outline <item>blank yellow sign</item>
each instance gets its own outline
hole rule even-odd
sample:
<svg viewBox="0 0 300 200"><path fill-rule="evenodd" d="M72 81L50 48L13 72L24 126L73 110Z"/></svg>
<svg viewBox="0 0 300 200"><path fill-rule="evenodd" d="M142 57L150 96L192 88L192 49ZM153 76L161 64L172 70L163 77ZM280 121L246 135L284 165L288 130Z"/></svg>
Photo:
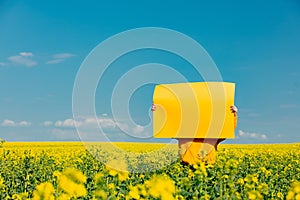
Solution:
<svg viewBox="0 0 300 200"><path fill-rule="evenodd" d="M156 111L153 112L153 129L155 138L234 138L234 116L230 110L230 106L234 105L234 100L235 84L226 82L194 82L192 83L164 84L158 85L155 88L153 96L153 101L156 106Z"/></svg>

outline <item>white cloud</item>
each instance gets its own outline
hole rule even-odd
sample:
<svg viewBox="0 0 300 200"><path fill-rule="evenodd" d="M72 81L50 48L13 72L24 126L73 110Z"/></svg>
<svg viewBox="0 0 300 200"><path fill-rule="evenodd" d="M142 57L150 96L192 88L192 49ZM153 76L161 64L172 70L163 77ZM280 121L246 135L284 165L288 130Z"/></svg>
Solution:
<svg viewBox="0 0 300 200"><path fill-rule="evenodd" d="M5 119L1 124L1 126L8 127L27 127L31 125L31 123L27 121L24 121L16 122L12 120Z"/></svg>
<svg viewBox="0 0 300 200"><path fill-rule="evenodd" d="M22 121L17 124L20 126L30 126L31 124L31 123L26 121Z"/></svg>
<svg viewBox="0 0 300 200"><path fill-rule="evenodd" d="M61 139L66 139L75 135L80 135L80 139L84 141L103 141L116 140L129 139L136 138L134 139L148 138L152 138L152 131L149 132L147 128L140 125L131 125L123 121L117 121L107 115L107 114L104 115L100 114L97 119L93 117L80 117L76 119L70 118L62 120L52 121L44 121L43 124L44 126L49 128L48 131L55 135L56 138ZM99 128L99 124L102 130L102 132Z"/></svg>
<svg viewBox="0 0 300 200"><path fill-rule="evenodd" d="M63 121L56 121L55 124L56 127L64 127L71 128L75 127L75 120L71 119L67 119Z"/></svg>
<svg viewBox="0 0 300 200"><path fill-rule="evenodd" d="M75 128L75 124L77 127L91 129L98 128L98 123L100 124L102 128L116 128L118 125L118 123L113 120L114 119L101 117L97 120L94 118L85 118L75 121L76 120L69 118L71 119L59 120L57 121L53 124L57 127L70 128Z"/></svg>
<svg viewBox="0 0 300 200"><path fill-rule="evenodd" d="M138 133L142 133L144 131L144 127L139 125L137 125L137 126L133 128L133 133L138 134Z"/></svg>
<svg viewBox="0 0 300 200"><path fill-rule="evenodd" d="M31 52L20 52L19 55L12 56L8 57L8 59L11 63L19 65L24 65L28 67L32 67L38 64L37 63L37 62L32 59L33 55Z"/></svg>
<svg viewBox="0 0 300 200"><path fill-rule="evenodd" d="M0 66L6 66L10 64L27 66L28 67L32 67L37 65L38 63L34 58L34 54L31 52L21 52L17 55L9 56L7 59L10 61L8 62L0 62ZM45 63L48 64L57 64L62 62L65 61L65 60L75 56L74 54L68 53L59 53L61 54L56 54L52 55L50 60Z"/></svg>
<svg viewBox="0 0 300 200"><path fill-rule="evenodd" d="M264 134L263 133L260 137L262 138L260 139L266 140L267 138L268 137Z"/></svg>
<svg viewBox="0 0 300 200"><path fill-rule="evenodd" d="M1 124L1 126L15 126L15 122L11 120L4 120Z"/></svg>
<svg viewBox="0 0 300 200"><path fill-rule="evenodd" d="M26 57L32 57L33 56L32 52L20 52L20 55Z"/></svg>
<svg viewBox="0 0 300 200"><path fill-rule="evenodd" d="M106 128L116 128L116 127L121 125L122 127L122 124L120 123L115 122L113 119L109 118L98 118L98 123L99 123L101 127ZM85 122L87 121L86 119ZM89 120L90 122L90 119Z"/></svg>
<svg viewBox="0 0 300 200"><path fill-rule="evenodd" d="M56 128L60 128L64 129L69 128L73 128L77 127L81 130L89 132L99 130L99 125L104 132L111 133L121 132L121 130L133 134L142 134L145 130L143 126L139 125L134 126L132 127L127 124L128 123L122 122L117 122L113 119L102 115L96 119L92 117L86 117L76 120L70 118L68 119L63 120L59 120L53 123L49 121L44 122L43 125L46 126L55 126Z"/></svg>
<svg viewBox="0 0 300 200"><path fill-rule="evenodd" d="M267 139L267 135L266 134L254 133L245 132L241 130L239 130L238 135L240 138L244 138L257 139L265 140Z"/></svg>
<svg viewBox="0 0 300 200"><path fill-rule="evenodd" d="M45 127L53 125L53 122L51 121L44 121L43 124L43 126L47 126Z"/></svg>
<svg viewBox="0 0 300 200"><path fill-rule="evenodd" d="M69 58L73 57L76 55L69 53L63 53L59 54L56 54L52 56L52 60L47 61L46 64L57 64L62 62Z"/></svg>

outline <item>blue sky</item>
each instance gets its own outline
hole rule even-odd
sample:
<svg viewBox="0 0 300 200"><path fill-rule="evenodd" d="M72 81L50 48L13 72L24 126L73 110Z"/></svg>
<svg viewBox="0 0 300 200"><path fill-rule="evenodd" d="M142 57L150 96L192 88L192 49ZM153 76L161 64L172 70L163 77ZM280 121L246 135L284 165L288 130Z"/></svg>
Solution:
<svg viewBox="0 0 300 200"><path fill-rule="evenodd" d="M192 1L115 1L85 1L42 1L27 0L25 1L0 1L0 137L10 141L80 140L74 126L72 108L72 93L76 75L83 61L98 44L111 36L130 29L146 27L162 27L180 32L194 39L204 47L216 64L224 81L236 82L236 104L239 109L239 121L236 131L237 139L225 141L229 143L271 143L300 141L300 39L300 3L296 1L216 1L212 2ZM119 58L106 73L96 93L96 110L99 122L112 140L131 140L131 138L122 134L117 125L137 134L150 134L151 130L145 126L150 123L149 110L154 85L147 85L138 89L130 99L129 108L132 118L139 125L133 126L115 122L110 109L110 100L113 86L123 73L137 65L155 62L170 66L186 75L189 81L203 81L195 75L186 61L167 52L148 49L148 50L132 52ZM87 116L76 122L88 132L92 132L97 122ZM108 85L105 91L101 92L101 84ZM159 74L169 79L168 74Z"/></svg>

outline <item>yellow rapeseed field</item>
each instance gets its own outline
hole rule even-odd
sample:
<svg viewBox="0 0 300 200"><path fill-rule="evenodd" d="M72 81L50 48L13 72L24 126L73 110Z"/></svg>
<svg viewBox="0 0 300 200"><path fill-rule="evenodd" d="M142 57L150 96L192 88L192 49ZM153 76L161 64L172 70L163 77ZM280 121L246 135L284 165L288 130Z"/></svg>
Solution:
<svg viewBox="0 0 300 200"><path fill-rule="evenodd" d="M203 163L193 166L182 165L177 157L177 144L125 143L114 143L113 145L105 143L91 143L85 144L73 142L41 142L15 143L7 142L0 149L0 199L20 199L49 200L60 199L64 200L71 199L161 199L165 200L180 199L300 199L300 144L241 145L220 145L217 162L213 165Z"/></svg>

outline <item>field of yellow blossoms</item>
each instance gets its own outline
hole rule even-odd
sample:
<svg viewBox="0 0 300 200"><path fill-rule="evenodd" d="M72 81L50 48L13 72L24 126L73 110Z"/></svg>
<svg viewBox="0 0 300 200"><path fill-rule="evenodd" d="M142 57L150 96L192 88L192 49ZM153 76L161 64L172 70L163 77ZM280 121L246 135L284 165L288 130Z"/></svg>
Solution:
<svg viewBox="0 0 300 200"><path fill-rule="evenodd" d="M300 144L247 145L220 145L217 162L213 165L202 163L196 166L183 166L177 158L177 144L165 146L165 144L135 143L116 143L121 152L110 151L108 146L104 143L91 143L88 147L81 143L67 142L13 143L7 142L0 149L0 199L32 199L36 200L73 199L161 199L165 200L180 199L300 199Z"/></svg>

